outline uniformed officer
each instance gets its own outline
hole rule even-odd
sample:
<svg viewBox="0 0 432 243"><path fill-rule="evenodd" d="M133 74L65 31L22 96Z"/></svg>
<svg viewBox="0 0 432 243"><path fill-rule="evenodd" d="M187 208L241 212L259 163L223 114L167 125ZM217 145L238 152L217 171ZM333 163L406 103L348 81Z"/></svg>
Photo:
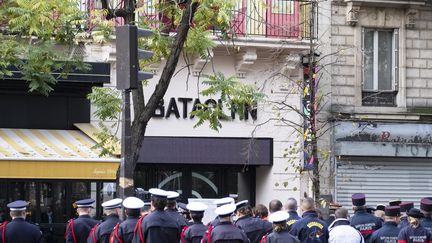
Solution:
<svg viewBox="0 0 432 243"><path fill-rule="evenodd" d="M330 226L332 224L336 217L335 216L335 212L337 209L342 207L343 206L336 202L331 202L329 205L329 216L327 220L325 221L328 226Z"/></svg>
<svg viewBox="0 0 432 243"><path fill-rule="evenodd" d="M125 209L126 220L115 226L112 233L110 237L110 242L117 243L123 243L132 242L133 237L135 228L139 219L140 219L141 209L144 205L144 202L140 199L136 197L126 197L122 204Z"/></svg>
<svg viewBox="0 0 432 243"><path fill-rule="evenodd" d="M100 222L90 217L91 211L93 208L94 199L82 199L84 200L79 200L74 203L77 209L78 218L70 220L67 226L65 235L65 239L67 243L86 243L91 230L95 225Z"/></svg>
<svg viewBox="0 0 432 243"><path fill-rule="evenodd" d="M301 218L298 214L297 211L298 208L297 201L295 198L289 198L286 203L285 207L289 215L289 218L287 222L288 228L288 230L290 230L292 225Z"/></svg>
<svg viewBox="0 0 432 243"><path fill-rule="evenodd" d="M263 243L277 243L281 242L288 243L300 243L300 241L290 234L288 228L287 222L290 216L287 212L283 211L273 212L269 217L269 221L272 223L273 232L267 235L263 236L260 242Z"/></svg>
<svg viewBox="0 0 432 243"><path fill-rule="evenodd" d="M249 240L243 230L240 229L233 225L231 217L236 208L235 204L230 203L216 208L215 212L218 216L219 220L219 224L209 229L202 241L206 243L224 242L249 243Z"/></svg>
<svg viewBox="0 0 432 243"><path fill-rule="evenodd" d="M303 243L317 243L315 242L328 243L329 234L326 223L322 220L318 218L318 215L315 210L315 201L311 198L303 198L301 202L302 218L293 224L291 228L290 233L295 236Z"/></svg>
<svg viewBox="0 0 432 243"><path fill-rule="evenodd" d="M42 242L42 234L39 228L32 224L25 221L26 215L26 211L28 204L26 201L19 200L7 204L7 206L10 210L10 214L12 221L10 222L4 221L0 227L0 237L1 242L22 243L37 243Z"/></svg>
<svg viewBox="0 0 432 243"><path fill-rule="evenodd" d="M202 218L204 217L204 213L208 206L200 202L192 202L186 205L186 207L190 214L193 220L192 224L183 228L181 235L181 243L200 243L205 234L207 230L207 228L202 222Z"/></svg>
<svg viewBox="0 0 432 243"><path fill-rule="evenodd" d="M100 224L94 226L87 240L88 243L109 243L110 236L114 228L120 221L119 216L121 208L122 203L122 199L118 198L104 202L100 205L104 208L104 213L106 216L105 221Z"/></svg>
<svg viewBox="0 0 432 243"><path fill-rule="evenodd" d="M234 199L231 197L225 197L223 198L214 200L213 203L214 204L215 204L217 208L227 204L233 204L234 206ZM206 226L211 227L209 226L214 227L219 224L219 217L216 217L215 219L210 222L210 223Z"/></svg>
<svg viewBox="0 0 432 243"><path fill-rule="evenodd" d="M372 233L381 228L382 224L381 220L374 216L366 212L366 196L362 193L357 193L352 195L352 199L353 209L355 213L350 220L351 225L359 231L360 231L364 238L365 242L368 242L370 237Z"/></svg>
<svg viewBox="0 0 432 243"><path fill-rule="evenodd" d="M189 224L193 223L192 219L190 215L190 211L187 208L187 204L183 203L179 202L181 203L178 203L178 206L180 214L189 222Z"/></svg>
<svg viewBox="0 0 432 243"><path fill-rule="evenodd" d="M409 223L407 217L407 213L410 209L414 207L414 203L412 202L408 202L404 203L401 203L400 205L400 209L401 213L400 222L398 226L398 228L402 229L403 228L409 225Z"/></svg>
<svg viewBox="0 0 432 243"><path fill-rule="evenodd" d="M432 237L430 232L421 226L420 221L420 219L424 216L419 209L413 208L411 208L408 213L407 212L408 216L409 225L401 230L398 237L398 243L431 243L432 241Z"/></svg>
<svg viewBox="0 0 432 243"><path fill-rule="evenodd" d="M180 241L180 229L178 223L172 219L172 218L164 209L167 203L167 199L168 193L161 189L152 188L149 191L151 195L151 199L152 207L154 210L143 219L141 224L135 232L133 242L145 242L149 243L158 242L171 242L175 243Z"/></svg>
<svg viewBox="0 0 432 243"><path fill-rule="evenodd" d="M245 200L240 202L236 203L236 213L237 219L235 225L244 231L251 243L259 243L263 236L271 232L272 228L272 224L268 221L264 221L258 218L254 218L252 214L252 208L247 200Z"/></svg>
<svg viewBox="0 0 432 243"><path fill-rule="evenodd" d="M421 221L421 226L426 229L430 231L432 234L432 200L431 200L427 198L423 198L422 200L421 198L420 207L421 211L424 215L424 217Z"/></svg>
<svg viewBox="0 0 432 243"><path fill-rule="evenodd" d="M151 211L151 203L148 199L148 201L143 201L144 204L142 208L141 209L141 216L144 216L150 213Z"/></svg>
<svg viewBox="0 0 432 243"><path fill-rule="evenodd" d="M177 207L177 203L176 201L179 196L179 193L174 191L167 191L168 194L167 199L167 203L165 211L175 220L180 227L179 230L180 232L185 226L189 225L189 224L188 220L181 215L180 214L178 211Z"/></svg>
<svg viewBox="0 0 432 243"><path fill-rule="evenodd" d="M400 211L400 207L398 206L390 206L385 208L385 221L382 227L376 231L372 234L369 242L372 243L397 243L398 237L400 230L397 226L400 220L399 221Z"/></svg>
<svg viewBox="0 0 432 243"><path fill-rule="evenodd" d="M402 203L400 199L394 199L389 201L389 206L400 206L401 202Z"/></svg>

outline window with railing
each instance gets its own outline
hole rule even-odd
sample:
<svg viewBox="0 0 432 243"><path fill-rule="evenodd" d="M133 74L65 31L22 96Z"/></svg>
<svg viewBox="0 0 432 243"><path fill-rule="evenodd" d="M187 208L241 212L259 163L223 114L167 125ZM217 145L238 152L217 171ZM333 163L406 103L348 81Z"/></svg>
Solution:
<svg viewBox="0 0 432 243"><path fill-rule="evenodd" d="M258 36L276 38L300 39L309 38L309 25L313 22L310 18L310 5L308 1L290 0L236 0L238 1L233 11L230 24L229 34L234 37ZM156 26L156 21L160 21L165 27L171 25L172 20L168 18L155 7L165 0L140 0L137 7L140 9L140 17L148 18L150 21L154 20ZM100 9L102 6L101 0L81 0L81 9L91 10L94 9ZM108 5L112 8L120 8L123 4L123 0L109 0ZM117 24L123 24L120 20L116 20ZM176 31L172 28L168 28L167 31ZM218 29L213 29L217 35Z"/></svg>

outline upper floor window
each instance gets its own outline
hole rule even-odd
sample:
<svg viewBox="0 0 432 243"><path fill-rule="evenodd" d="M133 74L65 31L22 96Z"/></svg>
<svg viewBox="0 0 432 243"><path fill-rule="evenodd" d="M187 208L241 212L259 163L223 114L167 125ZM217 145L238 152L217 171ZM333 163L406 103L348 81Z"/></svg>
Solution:
<svg viewBox="0 0 432 243"><path fill-rule="evenodd" d="M362 34L362 46L363 58L362 69L363 73L362 78L362 104L372 106L395 106L398 87L398 29L384 29L364 28Z"/></svg>

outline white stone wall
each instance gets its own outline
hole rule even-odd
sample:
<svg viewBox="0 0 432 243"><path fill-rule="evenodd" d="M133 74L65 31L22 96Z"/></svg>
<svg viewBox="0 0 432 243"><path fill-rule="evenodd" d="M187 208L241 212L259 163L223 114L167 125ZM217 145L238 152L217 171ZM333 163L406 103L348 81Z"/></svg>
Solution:
<svg viewBox="0 0 432 243"><path fill-rule="evenodd" d="M284 202L289 197L299 198L308 188L300 184L300 176L288 162L285 150L291 146L295 146L294 142L303 139L294 128L277 121L278 117L283 117L298 124L302 124L301 117L294 111L287 108L280 110L276 109L273 102L283 101L299 110L301 102L296 81L303 79L298 49L291 57L289 51L273 52L269 49L256 48L257 59L241 69L245 73L245 77L240 79L243 82L254 85L267 95L265 101L259 103L258 118L255 122L250 118L246 121L242 121L237 118L232 121L225 121L219 132L210 129L207 123L194 129L197 119L182 118L183 106L177 99L177 104L180 114L180 119L172 115L168 118L152 118L146 132L147 136L229 137L258 137L273 138L274 144L274 166L257 168L256 195L256 202L268 205L269 200L278 199ZM193 75L193 65L190 74L188 68L178 71L185 66L185 60L180 60L177 71L165 96L165 110L171 97L177 98L181 97L198 98L203 102L207 99L198 93L205 88L201 83L204 77L199 78ZM215 49L213 64L208 63L203 71L203 74L211 74L214 66L214 71L224 73L226 77L237 74L238 65L243 53L247 51L249 47L240 47L240 53L236 53L231 47L223 46ZM112 63L112 82L106 86L115 87L115 59L113 55L100 54L93 59L100 60L107 60ZM145 99L147 100L153 91L163 67L162 63L158 72L145 88ZM302 153L292 155L298 163L302 163ZM188 114L192 109L193 101L188 103ZM92 48L90 52L97 53L100 49ZM195 64L196 60L191 57L190 63ZM107 51L115 54L114 47ZM98 120L93 117L92 122L96 124ZM211 97L217 100L220 97ZM302 146L301 141L297 146ZM276 75L280 72L284 75Z"/></svg>

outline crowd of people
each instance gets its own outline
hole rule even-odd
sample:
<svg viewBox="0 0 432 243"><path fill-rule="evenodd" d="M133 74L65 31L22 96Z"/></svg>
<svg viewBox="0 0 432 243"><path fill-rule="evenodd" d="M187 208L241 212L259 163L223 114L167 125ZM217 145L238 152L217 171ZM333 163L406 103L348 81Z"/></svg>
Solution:
<svg viewBox="0 0 432 243"><path fill-rule="evenodd" d="M270 201L268 208L260 203L254 207L246 200L237 202L231 197L214 200L216 217L206 225L202 221L208 206L200 202L192 202L188 204L176 203L180 193L154 188L149 190L152 199L147 203L136 197L128 197L123 200L118 198L104 202L102 206L106 216L103 223L90 217L95 200L86 199L75 202L78 217L69 221L65 233L65 243L94 243L98 242L109 243L214 243L218 242L231 243L328 243L432 243L432 198L423 198L420 202L420 209L414 208L414 202L389 201L388 205L379 205L370 212L366 204L366 196L361 193L352 194L352 201L354 214L350 217L347 209L336 203L330 204L331 215L326 221L322 218L313 199L308 197L301 199L300 206L301 218L297 213L297 201L293 198L289 198L284 207L279 200ZM19 200L8 204L12 221L0 224L1 243L41 243L43 238L38 227L25 221L27 202ZM123 208L126 217L124 221L119 220Z"/></svg>

